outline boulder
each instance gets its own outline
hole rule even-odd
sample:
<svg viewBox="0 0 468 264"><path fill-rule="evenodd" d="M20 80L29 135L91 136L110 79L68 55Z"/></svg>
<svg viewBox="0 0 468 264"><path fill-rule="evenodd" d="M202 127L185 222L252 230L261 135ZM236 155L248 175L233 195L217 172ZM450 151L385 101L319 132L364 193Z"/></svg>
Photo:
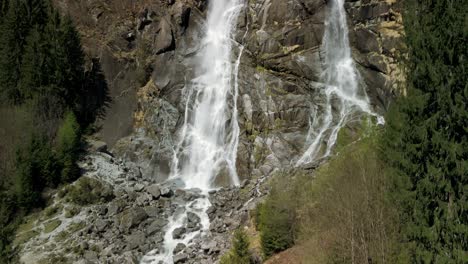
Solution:
<svg viewBox="0 0 468 264"><path fill-rule="evenodd" d="M185 263L188 259L189 256L186 254L178 254L173 257L174 264L183 263Z"/></svg>
<svg viewBox="0 0 468 264"><path fill-rule="evenodd" d="M161 195L161 190L159 186L155 184L151 185L146 188L146 191L150 194L151 194L154 199L159 199Z"/></svg>
<svg viewBox="0 0 468 264"><path fill-rule="evenodd" d="M107 220L99 219L97 219L94 224L94 228L96 232L104 232L109 223Z"/></svg>
<svg viewBox="0 0 468 264"><path fill-rule="evenodd" d="M136 185L135 183L134 190L137 192L141 192L144 188L146 186L142 185L144 184L138 183Z"/></svg>
<svg viewBox="0 0 468 264"><path fill-rule="evenodd" d="M186 245L182 243L178 243L173 251L173 253L174 255L182 251L186 248Z"/></svg>
<svg viewBox="0 0 468 264"><path fill-rule="evenodd" d="M174 230L172 234L173 238L176 239L181 239L187 231L185 227L181 227L174 229Z"/></svg>
<svg viewBox="0 0 468 264"><path fill-rule="evenodd" d="M174 194L173 190L171 188L167 187L163 187L159 190L161 191L161 196L164 197L169 198L173 196Z"/></svg>
<svg viewBox="0 0 468 264"><path fill-rule="evenodd" d="M172 30L170 22L168 21L171 19L166 17L161 20L157 31L157 35L155 39L155 46L156 54L161 54L175 49L175 40L173 34L173 30Z"/></svg>
<svg viewBox="0 0 468 264"><path fill-rule="evenodd" d="M190 231L194 231L200 229L200 224L201 220L199 216L196 214L192 212L188 212L187 215L187 227Z"/></svg>
<svg viewBox="0 0 468 264"><path fill-rule="evenodd" d="M127 210L123 212L120 218L120 228L128 232L131 228L135 227L148 217L144 209L143 209L139 207L135 207L137 208L132 208Z"/></svg>
<svg viewBox="0 0 468 264"><path fill-rule="evenodd" d="M140 245L144 244L144 242L146 238L145 233L141 231L137 231L128 236L126 236L127 248L131 250L138 248Z"/></svg>
<svg viewBox="0 0 468 264"><path fill-rule="evenodd" d="M151 235L157 232L160 232L163 228L168 222L166 219L160 218L152 222L146 229L147 234L150 235Z"/></svg>

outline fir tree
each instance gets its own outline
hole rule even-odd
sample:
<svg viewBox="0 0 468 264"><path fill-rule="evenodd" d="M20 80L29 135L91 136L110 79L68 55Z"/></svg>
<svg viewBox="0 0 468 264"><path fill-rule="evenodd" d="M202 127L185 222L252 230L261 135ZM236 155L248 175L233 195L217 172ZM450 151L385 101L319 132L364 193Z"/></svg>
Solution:
<svg viewBox="0 0 468 264"><path fill-rule="evenodd" d="M468 263L468 139L468 127L467 36L466 17L468 6L465 1L432 0L422 1L411 0L406 2L404 18L407 44L409 51L406 79L408 96L399 100L392 108L388 115L388 124L385 137L385 155L390 165L396 168L395 179L395 198L401 206L404 227L403 232L409 247L411 263Z"/></svg>
<svg viewBox="0 0 468 264"><path fill-rule="evenodd" d="M1 27L2 36L0 39L0 91L2 100L11 103L18 103L20 100L20 96L16 87L20 76L20 67L23 50L29 28L29 26L25 17L27 17L27 13L23 4L18 0L13 0L10 4L7 12Z"/></svg>
<svg viewBox="0 0 468 264"><path fill-rule="evenodd" d="M8 9L8 2L10 1L6 0L0 0L0 24L2 23L3 19L3 18L5 15Z"/></svg>

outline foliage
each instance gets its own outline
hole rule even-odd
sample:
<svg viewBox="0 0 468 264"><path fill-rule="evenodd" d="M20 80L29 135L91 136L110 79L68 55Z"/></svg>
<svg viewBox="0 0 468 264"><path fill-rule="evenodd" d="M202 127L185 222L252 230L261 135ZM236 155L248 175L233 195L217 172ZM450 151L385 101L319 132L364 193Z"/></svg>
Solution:
<svg viewBox="0 0 468 264"><path fill-rule="evenodd" d="M301 223L299 240L306 244L313 243L318 245L316 250L325 252L325 262L336 263L396 263L395 255L398 250L397 236L398 232L398 222L396 210L388 199L389 185L385 164L378 158L377 141L380 134L375 130L354 144L347 147L336 157L316 172L314 181L308 181L302 177L297 180L302 187L299 191L301 204L299 219Z"/></svg>
<svg viewBox="0 0 468 264"><path fill-rule="evenodd" d="M77 205L83 206L103 202L107 202L113 199L114 197L112 190L107 186L96 180L86 177L82 177L72 185L67 186L64 191L66 192L65 197L66 202L71 202Z"/></svg>
<svg viewBox="0 0 468 264"><path fill-rule="evenodd" d="M249 241L247 235L243 229L239 229L234 232L233 243L231 251L224 255L221 260L220 264L251 264L251 254L249 250Z"/></svg>
<svg viewBox="0 0 468 264"><path fill-rule="evenodd" d="M291 195L291 193L296 193L294 182L287 179L287 175L279 175L272 184L272 189L269 195L264 202L257 207L256 218L257 227L261 235L261 243L264 253L267 257L291 247L294 243L297 229L296 215L298 203L295 196Z"/></svg>
<svg viewBox="0 0 468 264"><path fill-rule="evenodd" d="M56 166L52 151L50 146L42 136L33 136L30 143L26 148L18 151L16 160L15 189L15 193L17 198L17 202L19 206L27 210L31 209L33 207L41 205L40 193L47 183L55 182L54 176L56 175Z"/></svg>
<svg viewBox="0 0 468 264"><path fill-rule="evenodd" d="M10 246L12 235L20 219L32 209L43 205L42 192L45 187L55 187L60 184L76 179L79 173L76 163L79 156L81 133L101 112L108 99L107 88L103 75L93 69L89 74L85 74L84 59L79 36L70 18L60 16L49 0L0 0L0 29L3 33L0 37L0 169L0 208L2 213L0 217L0 262L5 263L11 261L12 254ZM93 77L90 81L83 79Z"/></svg>
<svg viewBox="0 0 468 264"><path fill-rule="evenodd" d="M80 146L80 128L74 115L72 112L68 112L65 116L62 124L58 130L57 135L57 146L56 150L58 161L62 168L60 175L60 182L68 182L72 180L76 179L79 173L79 169L75 162L77 160Z"/></svg>
<svg viewBox="0 0 468 264"><path fill-rule="evenodd" d="M401 217L404 224L403 237L409 252L406 257L413 263L468 263L468 257L468 176L468 113L467 109L468 95L467 69L468 65L467 31L466 17L468 6L465 1L458 0L454 1L437 0L423 1L410 0L405 2L404 18L406 34L406 41L409 51L406 67L407 97L397 101L387 115L388 124L383 139L383 155L390 166L395 169L392 175L394 185L393 196L395 201L401 209Z"/></svg>
<svg viewBox="0 0 468 264"><path fill-rule="evenodd" d="M341 149L340 154L312 174L303 171L289 172L278 175L272 183L272 189L265 201L257 207L257 224L261 234L262 248L267 256L296 245L303 251L302 256L304 263L368 263L397 263L399 225L396 210L388 199L389 185L385 163L379 159L377 146L380 133L375 127L365 126L359 133L360 140Z"/></svg>

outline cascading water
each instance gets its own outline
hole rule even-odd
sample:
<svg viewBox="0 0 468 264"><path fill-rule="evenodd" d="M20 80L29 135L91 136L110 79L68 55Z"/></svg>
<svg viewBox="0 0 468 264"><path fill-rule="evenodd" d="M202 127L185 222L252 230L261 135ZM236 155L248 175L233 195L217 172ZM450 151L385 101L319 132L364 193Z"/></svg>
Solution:
<svg viewBox="0 0 468 264"><path fill-rule="evenodd" d="M208 232L210 223L206 210L211 206L208 197L208 191L214 188L214 182L219 173L224 173L229 175L230 184L238 185L239 181L236 171L236 161L239 131L237 119L238 73L243 46L239 46L239 53L234 64L232 62L232 53L234 41L232 37L237 22L237 18L243 6L243 0L217 0L210 1L206 26L206 32L201 44L201 49L197 56L196 77L184 89L186 106L184 123L180 131L180 140L174 152L173 164L170 179L180 179L186 189L198 190L200 197L189 203L179 207L171 217L165 231L163 248L151 251L142 259L142 263L173 263L173 252L178 243L188 244L199 235ZM188 220L188 213L195 213L200 219L200 227L178 239L173 237L173 231L186 225Z"/></svg>
<svg viewBox="0 0 468 264"><path fill-rule="evenodd" d="M207 23L207 32L202 44L203 48L200 55L199 64L200 71L198 75L192 82L187 91L186 113L180 142L175 154L173 167L172 178L181 178L185 184L187 188L198 188L202 190L210 189L218 173L223 169L227 169L232 184L238 185L239 181L235 167L239 129L237 121L237 109L236 105L237 97L237 65L232 65L232 47L233 41L231 37L242 5L240 0L218 0L211 1Z"/></svg>
<svg viewBox="0 0 468 264"><path fill-rule="evenodd" d="M309 146L300 159L297 161L296 166L312 162L319 158L329 156L336 142L339 130L348 122L352 114L359 111L377 117L379 122L383 122L383 119L372 111L366 94L364 89L360 89L359 80L359 76L351 56L351 50L349 44L348 31L344 6L344 0L332 0L328 17L325 23L325 29L322 46L325 55L324 62L324 68L322 79L325 85L321 98L324 102L322 106L317 105L312 111L311 119L307 142ZM321 115L318 114L320 110Z"/></svg>

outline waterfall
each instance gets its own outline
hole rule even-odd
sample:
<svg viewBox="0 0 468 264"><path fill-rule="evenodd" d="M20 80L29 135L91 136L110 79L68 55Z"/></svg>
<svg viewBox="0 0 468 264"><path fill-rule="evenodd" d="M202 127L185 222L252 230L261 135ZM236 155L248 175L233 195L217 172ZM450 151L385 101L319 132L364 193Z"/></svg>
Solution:
<svg viewBox="0 0 468 264"><path fill-rule="evenodd" d="M200 193L200 197L186 204L179 204L178 208L170 218L165 230L163 247L150 252L143 257L141 263L173 263L173 252L179 242L188 245L196 238L209 232L210 221L206 211L211 206L208 196L208 191L216 187L214 182L219 173L229 175L229 184L239 185L239 180L236 170L236 161L239 131L237 116L238 74L241 57L244 48L240 45L238 54L234 64L232 51L234 43L233 36L237 23L237 18L243 6L243 0L217 0L209 2L208 16L205 28L206 32L202 41L200 50L197 55L195 78L188 83L184 89L185 111L184 122L180 130L180 140L175 149L170 179L180 179L187 190ZM200 218L200 229L187 233L182 237L177 239L173 237L173 230L186 226L189 212L195 214Z"/></svg>
<svg viewBox="0 0 468 264"><path fill-rule="evenodd" d="M230 183L236 185L240 184L236 171L236 160L239 129L237 121L237 75L239 59L234 66L232 60L232 48L233 42L232 38L239 13L243 5L240 0L219 0L210 2L206 27L206 34L202 42L202 49L199 54L196 77L186 89L186 107L184 124L181 130L181 139L175 152L171 178L181 178L185 184L186 188L197 188L204 190L212 188L216 176L221 172L229 174Z"/></svg>
<svg viewBox="0 0 468 264"><path fill-rule="evenodd" d="M352 114L358 112L363 112L369 115L376 116L379 122L383 122L383 119L372 111L370 107L369 101L364 89L359 84L359 75L355 67L351 54L348 35L348 29L346 19L346 13L344 7L344 0L331 0L330 5L329 14L325 22L325 29L322 44L322 48L325 56L324 61L324 70L321 77L325 87L321 94L322 105L317 104L311 111L310 126L307 139L308 147L300 159L296 162L296 167L330 155L333 147L336 142L339 130L348 122Z"/></svg>

